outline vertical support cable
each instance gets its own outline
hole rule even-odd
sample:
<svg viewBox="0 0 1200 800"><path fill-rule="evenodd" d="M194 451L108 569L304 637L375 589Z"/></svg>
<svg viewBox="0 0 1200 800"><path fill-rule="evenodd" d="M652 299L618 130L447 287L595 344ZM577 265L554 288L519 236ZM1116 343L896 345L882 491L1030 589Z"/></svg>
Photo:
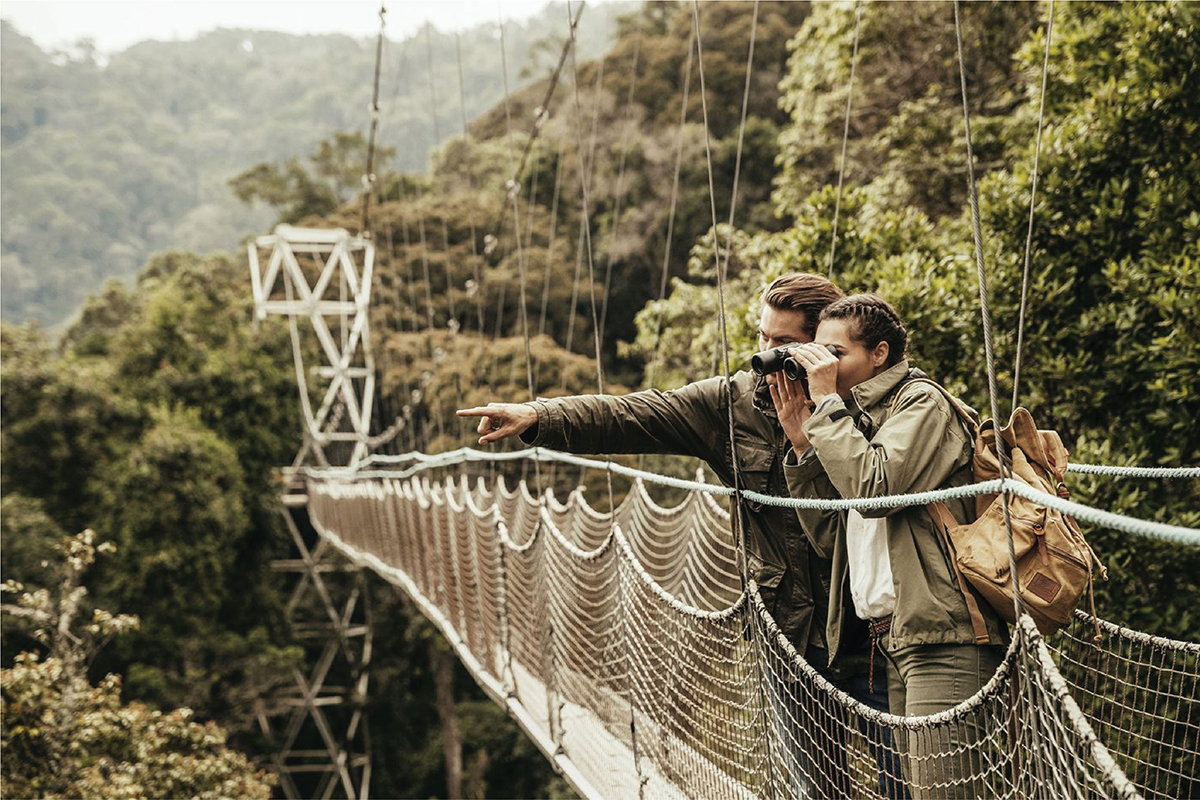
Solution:
<svg viewBox="0 0 1200 800"><path fill-rule="evenodd" d="M664 301L669 277L670 259L678 200L678 193L681 168L688 100L691 86L695 33L693 32L689 39L681 104L680 119L677 131L676 153L666 235L664 247L663 266L660 281L658 300L660 304ZM647 383L652 389L655 370L657 366L663 323L663 314L661 308L656 321L654 344L654 356L650 363Z"/></svg>
<svg viewBox="0 0 1200 800"><path fill-rule="evenodd" d="M370 110L371 120L366 167L366 171L363 177L364 190L362 220L362 235L370 238L370 202L374 190L375 176L373 170L376 138L379 120L379 92L382 51L385 27L386 6L381 5L379 10L380 26L377 38L372 102Z"/></svg>
<svg viewBox="0 0 1200 800"><path fill-rule="evenodd" d="M1042 70L1037 129L1032 177L1028 225L1025 249L1018 327L1018 335L1015 356L1011 410L1015 411L1018 406L1021 365L1030 270L1035 212L1044 119L1045 102L1047 90L1048 69L1054 16L1054 0L1048 0L1049 12L1045 36L1046 38Z"/></svg>
<svg viewBox="0 0 1200 800"><path fill-rule="evenodd" d="M618 169L612 223L610 230L608 250L605 255L606 266L602 305L600 317L600 338L603 340L606 329L610 297L613 262L613 252L617 241L624 197L624 186L629 144L630 129L634 127L632 111L634 92L637 83L641 44L641 35L635 41L625 112L625 120L626 126L622 136L621 153Z"/></svg>
<svg viewBox="0 0 1200 800"><path fill-rule="evenodd" d="M962 43L959 0L953 0L957 53L959 65L966 139L968 179L968 196L971 216L978 289L980 300L991 414L995 428L995 440L1002 479L1009 480L1011 473L1007 446L1000 433L997 381L995 372L992 330L977 191L975 175L964 57ZM1007 533L1011 575L1014 592L1014 610L1018 620L1023 610L1019 592L1019 577L1017 572L1010 513L1011 492L1005 490L1003 506L1005 526Z"/></svg>
<svg viewBox="0 0 1200 800"><path fill-rule="evenodd" d="M1001 434L990 315L977 188L975 177L965 65L963 50L959 0L953 2L957 56L959 67L966 139L969 200L985 350L990 405L1001 477L1006 481L1012 480L1007 446ZM1002 505L1006 535L1015 619L1020 624L1024 611L1020 595L1020 583L1017 567L1011 517L1011 492L1007 489L1003 492ZM1027 702L1032 702L1033 690L1027 668L1020 671ZM1049 785L1042 773L1041 760L1035 760L1038 779L1044 787ZM1028 645L1023 632L1019 630L1019 654L1027 651ZM1032 725L1037 726L1036 714ZM1036 729L1032 734L1037 737Z"/></svg>
<svg viewBox="0 0 1200 800"><path fill-rule="evenodd" d="M851 67L847 95L842 146L841 152L829 257L828 262L828 276L832 279L843 188L852 103L854 80L858 56L860 27L862 15L862 0L856 0L855 7L855 21L853 39Z"/></svg>
<svg viewBox="0 0 1200 800"><path fill-rule="evenodd" d="M571 0L567 1L567 11L570 28L569 50L572 66L576 132L581 184L582 222L586 246L589 283L589 291L597 374L598 392L604 394L604 388L600 328L595 295L594 264L589 215L589 181L590 165L584 160L582 129L580 123L580 113L576 42L576 26L585 4L581 4L579 12L572 21ZM639 753L635 705L629 668L630 657L627 639L626 644L627 673L626 678L629 685L630 729L633 761L638 781L638 797L643 799L646 780L643 776ZM609 503L610 525L610 536L616 536L616 517L611 468L605 469ZM622 597L622 612L627 615L626 603ZM611 467L611 460L606 458L606 464ZM621 563L618 559L618 570Z"/></svg>
<svg viewBox="0 0 1200 800"><path fill-rule="evenodd" d="M700 81L705 147L714 247L716 252L718 293L718 326L720 337L720 345L723 349L723 369L726 386L726 405L730 454L734 487L734 512L731 516L739 559L739 570L744 588L745 583L746 559L741 520L742 507L740 474L734 434L732 385L730 379L724 293L724 276L720 250L707 106L698 0L693 0L693 19L697 50L698 72ZM735 194L737 175L735 170ZM743 114L747 107L743 103ZM732 245L732 238L726 243ZM757 20L757 0L755 8Z"/></svg>
<svg viewBox="0 0 1200 800"><path fill-rule="evenodd" d="M725 261L722 265L715 202L715 196L701 33L698 0L693 0L693 22L703 119L706 161L713 228L713 239L717 262L718 304L718 317L725 383L730 459L732 465L734 495L732 505L731 520L739 562L738 566L739 578L743 594L748 590L748 567L742 519L743 502L739 460L734 432L733 408L734 400L730 363L724 285L733 245L733 235L745 125L747 115L759 9L758 0L754 3L735 163L726 246ZM767 690L763 683L763 670L758 669L755 676L755 683L761 709L767 707ZM763 741L767 749L767 764L772 765L770 736L764 731ZM760 637L754 637L754 644L761 663L765 662Z"/></svg>
<svg viewBox="0 0 1200 800"><path fill-rule="evenodd" d="M471 249L478 323L478 330L481 338L485 330L485 308L483 297L482 276L479 269L479 257L475 219L473 214L468 217L468 222L471 239ZM455 42L459 92L459 100L462 132L465 142L470 138L465 109L465 86L460 36L456 31ZM468 170L467 177L469 191L474 195L475 187L473 174Z"/></svg>

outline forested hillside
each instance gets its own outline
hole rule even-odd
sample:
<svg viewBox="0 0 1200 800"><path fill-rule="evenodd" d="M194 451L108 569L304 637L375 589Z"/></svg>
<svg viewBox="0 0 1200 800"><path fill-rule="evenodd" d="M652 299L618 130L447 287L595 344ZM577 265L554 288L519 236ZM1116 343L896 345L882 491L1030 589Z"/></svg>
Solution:
<svg viewBox="0 0 1200 800"><path fill-rule="evenodd" d="M607 390L675 386L720 372L715 238L730 259L726 295L733 367L743 367L754 347L756 295L784 270L829 271L847 291L877 291L892 301L908 323L913 361L981 411L989 408L967 186L966 146L952 7L944 3L863 3L836 250L829 264L855 20L854 4L761 3L747 116L740 126L752 5L732 2L700 3L705 89L702 97L691 4L654 1L618 22L616 40L601 58L568 60L542 126L533 114L550 88L545 76L487 105L461 137L450 112L438 122L447 139L424 159L401 151L405 172L381 170L371 227L378 248L372 331L381 389L378 430L407 415L390 449L440 451L474 442L472 430L452 416L457 405L528 399L522 292L538 396L596 391L595 340ZM251 328L244 257L173 252L151 258L132 289L113 286L88 301L79 319L53 344L36 331L4 326L2 397L4 572L32 583L45 582L45 543L89 525L128 556L104 563L89 585L108 608L142 614L143 630L107 649L98 667L125 675L125 696L168 708L184 704L232 729L236 745L260 757L266 750L244 711L248 698L269 689L298 657L282 631L282 586L266 565L285 546L270 470L291 461L300 440L286 327ZM1049 61L1019 399L1043 426L1058 428L1077 462L1178 466L1200 464L1200 245L1200 94L1200 14L1188 3L1057 4ZM976 3L963 5L963 42L1003 415L1010 406L1047 24L1044 4ZM444 646L417 614L379 583L373 593L379 628L370 710L379 795L444 795L443 731L432 696ZM1156 634L1199 640L1200 552L1090 527L1088 535L1111 578L1096 591L1099 615ZM557 795L567 791L531 745L460 671L455 682L463 761L479 796ZM1199 482L1133 481L1071 475L1073 499L1114 511L1191 526L1200 524ZM280 181L289 158L310 177L318 170L304 146L262 153L234 187L273 202L276 214L307 225L360 227L360 205L351 193L334 213L317 213L303 182ZM384 110L408 108L430 130L428 84L417 79L385 93ZM312 143L361 126L311 119ZM457 75L437 75L436 97L455 97ZM5 655L30 642L6 630ZM528 145L528 157L508 199L508 182ZM308 60L287 79L307 88ZM685 475L695 464L646 462ZM733 229L728 228L735 171L739 182ZM602 483L590 484L588 498L604 508ZM264 109L263 125L291 126ZM579 27L601 24L589 6Z"/></svg>
<svg viewBox="0 0 1200 800"><path fill-rule="evenodd" d="M131 279L152 253L172 247L201 253L234 249L245 234L260 232L274 220L266 208L248 209L230 194L226 181L253 164L305 156L334 132L365 129L376 43L340 35L299 36L268 31L218 30L184 42L144 42L112 55L99 54L85 42L67 52L46 53L6 21L0 24L0 166L2 170L2 314L10 323L34 319L46 326L60 323L109 278ZM424 30L403 42L388 42L383 79L382 141L395 147L397 168L421 170L429 147L460 129L458 66L455 35ZM526 22L506 24L510 81L517 87L546 73L565 33L563 8L553 5ZM459 35L463 64L463 103L468 120L494 105L504 89L493 25L482 25ZM588 8L589 24L580 34L580 51L589 57L601 53L612 41L615 17L630 5L604 2ZM436 139L427 90L430 66L445 91L438 99ZM331 188L346 201L358 190L357 177L348 188L333 181ZM426 87L425 93L404 94L409 85Z"/></svg>

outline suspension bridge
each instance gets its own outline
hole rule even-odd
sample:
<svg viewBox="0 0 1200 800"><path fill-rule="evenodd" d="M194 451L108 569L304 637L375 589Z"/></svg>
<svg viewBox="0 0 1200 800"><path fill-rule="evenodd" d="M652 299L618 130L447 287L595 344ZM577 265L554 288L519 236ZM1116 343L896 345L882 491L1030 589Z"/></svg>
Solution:
<svg viewBox="0 0 1200 800"><path fill-rule="evenodd" d="M784 637L743 569L736 510L747 502L787 507L894 508L965 496L1018 493L1098 527L1200 547L1199 530L1114 513L1038 492L1011 478L932 493L854 500L799 500L675 476L542 448L424 452L414 429L428 379L414 380L403 403L380 398L369 312L378 277L367 190L360 234L282 226L248 248L256 314L285 316L291 333L305 434L305 446L289 469L283 503L299 557L280 564L301 575L298 592L320 597L333 633L312 674L298 675L294 712L282 730L260 713L264 731L280 739L279 769L285 794L303 796L297 774L320 773L316 796L369 797L370 763L361 746L367 723L358 709L338 728L329 713L338 702L325 684L335 657L347 659L359 699L367 692L371 643L370 620L361 623L361 583L345 598L333 598L328 572L358 568L398 587L443 634L478 685L511 716L583 797L799 797L948 796L1168 798L1200 794L1200 644L1151 636L1078 612L1072 625L1045 637L1027 616L1019 620L1001 667L979 693L954 708L927 717L898 717L867 707L828 681ZM568 4L563 49L520 155L510 146L502 215L471 228L472 252L485 258L504 240L517 254L524 363L531 400L536 386L520 175L541 130L554 113L557 85L575 70L573 43L582 8ZM612 268L597 282L589 209L595 138L589 146L577 80L562 107L575 136L581 207L575 295L586 272L599 393L606 391L600 351ZM999 417L964 68L964 117L981 310L993 417ZM1072 464L1071 471L1128 480L1196 480L1200 469ZM705 97L701 8L694 3L680 132L693 72ZM724 291L731 245L716 254L723 376L731 377ZM605 477L608 510L594 509L578 484L586 473ZM754 56L757 2L748 46L737 163L739 167ZM902 786L880 783L881 753L904 764ZM846 115L848 137L862 8L857 5ZM296 746L302 725L317 727L322 749L300 752ZM421 216L411 247L419 249L429 291L426 222ZM428 354L437 361L453 359L457 310L451 309L447 349ZM710 150L705 138L713 235L718 228ZM968 759L968 776L945 771L949 756ZM370 151L380 119L377 69ZM546 270L539 327L544 329L550 276ZM560 188L556 176L550 234L555 235ZM734 228L738 178L735 170L728 226ZM838 241L836 211L828 261L831 273ZM670 226L681 172L676 158ZM437 95L431 72L430 104L435 127ZM618 198L627 165L618 168ZM613 479L628 485L621 500ZM474 310L484 330L482 300Z"/></svg>

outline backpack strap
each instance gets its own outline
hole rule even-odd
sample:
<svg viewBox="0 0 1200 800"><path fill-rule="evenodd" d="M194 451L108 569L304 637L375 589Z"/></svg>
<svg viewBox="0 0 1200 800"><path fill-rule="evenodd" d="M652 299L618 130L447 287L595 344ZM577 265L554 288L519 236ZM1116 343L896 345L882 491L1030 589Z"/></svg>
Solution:
<svg viewBox="0 0 1200 800"><path fill-rule="evenodd" d="M949 556L950 563L965 601L971 621L976 645L987 645L991 640L979 604L958 564L957 553L950 531L959 524L943 502L928 503L926 508ZM939 384L923 374L909 374L895 390L892 403L898 402L900 396L909 386L922 383L932 385L946 398L952 410L969 432L973 444L978 437L980 425L960 401Z"/></svg>
<svg viewBox="0 0 1200 800"><path fill-rule="evenodd" d="M972 592L958 564L956 550L949 530L958 524L944 503L936 502L926 506L936 529L941 537L950 557L950 561L968 610L972 625L976 644L985 645L990 643L990 637L977 600Z"/></svg>

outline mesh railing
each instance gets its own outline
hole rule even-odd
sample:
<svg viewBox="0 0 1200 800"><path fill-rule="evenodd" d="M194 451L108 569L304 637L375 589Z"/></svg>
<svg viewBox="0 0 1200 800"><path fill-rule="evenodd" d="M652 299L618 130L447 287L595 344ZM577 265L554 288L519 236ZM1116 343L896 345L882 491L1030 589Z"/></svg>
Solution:
<svg viewBox="0 0 1200 800"><path fill-rule="evenodd" d="M1104 641L1095 643L1097 621L1080 613L1074 625L1045 640L1025 618L989 684L955 708L926 717L896 717L865 706L837 688L798 655L776 626L752 583L743 593L728 516L710 497L695 492L674 509L655 504L639 480L613 515L597 513L576 490L561 501L550 492L534 497L523 482L513 488L460 478L431 483L423 473L405 478L309 479L309 514L322 535L349 557L403 588L443 631L480 685L505 706L572 783L586 796L703 797L1185 797L1197 794L1197 754L1200 749L1200 645L1160 639L1099 621Z"/></svg>

